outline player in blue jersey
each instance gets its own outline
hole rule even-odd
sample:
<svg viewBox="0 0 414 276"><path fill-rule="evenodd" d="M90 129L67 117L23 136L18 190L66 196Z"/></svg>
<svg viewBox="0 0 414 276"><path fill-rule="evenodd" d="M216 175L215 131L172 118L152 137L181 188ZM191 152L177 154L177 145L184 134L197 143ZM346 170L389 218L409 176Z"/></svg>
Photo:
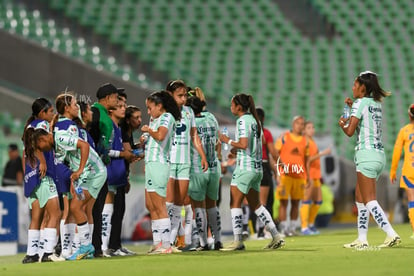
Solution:
<svg viewBox="0 0 414 276"><path fill-rule="evenodd" d="M37 98L32 105L32 114L25 126L22 139L24 144L24 188L25 196L29 199L31 211L31 220L28 232L28 238L27 253L22 262L25 264L39 261L39 253L40 242L44 242L44 253L41 261L53 261L53 249L56 243L57 227L61 215L56 186L56 177L53 151L51 147L43 153L37 137L41 134L51 137L49 123L52 119L54 115L54 109L51 103L45 98ZM43 241L41 241L40 230L45 211L48 213L47 218L44 222L44 234Z"/></svg>
<svg viewBox="0 0 414 276"><path fill-rule="evenodd" d="M238 117L236 125L236 137L234 141L225 135L220 134L220 140L233 148L232 151L237 150L237 159L236 168L233 174L231 184L231 212L234 237L234 242L227 247L220 249L223 251L244 250L245 248L242 239L242 221L243 213L241 208L242 200L246 197L251 210L255 210L255 213L265 226L266 230L270 232L272 236L272 240L264 249L276 249L284 246L284 241L278 232L271 216L265 207L261 204L259 199L260 185L263 176L262 161L262 127L258 118L252 95L238 94L232 98L231 105L231 112Z"/></svg>

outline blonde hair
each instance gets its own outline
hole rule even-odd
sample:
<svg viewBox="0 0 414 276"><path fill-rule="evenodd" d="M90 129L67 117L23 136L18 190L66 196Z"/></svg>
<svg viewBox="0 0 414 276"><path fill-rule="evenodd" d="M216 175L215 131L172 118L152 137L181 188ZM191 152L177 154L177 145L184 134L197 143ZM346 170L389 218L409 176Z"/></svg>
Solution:
<svg viewBox="0 0 414 276"><path fill-rule="evenodd" d="M196 87L195 86L194 93L195 91L195 96L197 96L201 101L206 102L205 96L202 90L200 89L202 88Z"/></svg>

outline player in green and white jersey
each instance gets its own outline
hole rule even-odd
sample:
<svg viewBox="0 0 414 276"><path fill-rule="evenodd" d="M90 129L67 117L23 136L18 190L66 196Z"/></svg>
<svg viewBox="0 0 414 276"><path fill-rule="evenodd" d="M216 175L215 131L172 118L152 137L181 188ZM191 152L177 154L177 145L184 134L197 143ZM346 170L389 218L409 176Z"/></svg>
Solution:
<svg viewBox="0 0 414 276"><path fill-rule="evenodd" d="M193 215L188 195L188 189L191 163L190 158L190 145L193 144L201 158L201 166L205 172L208 168L208 164L196 128L194 114L191 108L185 106L187 98L187 87L183 81L178 80L168 82L166 91L170 92L176 102L178 107L181 112L181 119L176 128L173 145L171 149L171 158L170 177L167 189L167 207L168 205L171 221L171 244L175 243L181 220L181 209L185 205L186 216L185 234L188 238L191 234L191 223Z"/></svg>
<svg viewBox="0 0 414 276"><path fill-rule="evenodd" d="M382 142L382 109L381 104L382 98L389 96L391 94L383 90L378 82L377 74L369 71L366 71L359 74L356 78L352 87L354 102L349 98L345 98L345 103L352 108L350 118L340 118L339 125L345 134L350 137L357 133L357 143L355 149L355 160L357 175L357 181L355 193L356 203L358 210L358 238L353 242L343 246L347 248L355 248L363 250L368 248L367 233L370 213L378 225L387 235L385 240L381 247L391 247L399 244L401 239L392 227L388 219L383 210L376 200L376 180L382 172L385 166L385 157L384 148ZM348 120L350 125L345 125Z"/></svg>
<svg viewBox="0 0 414 276"><path fill-rule="evenodd" d="M148 132L149 136L145 149L145 192L146 208L149 210L152 222L153 245L149 252L151 254L167 254L172 252L170 244L170 233L171 225L166 206L167 183L169 178L170 153L176 126L176 121L180 119L181 114L172 96L166 91L152 93L147 99L146 102L148 113L151 117L149 126L145 125L140 129L144 132Z"/></svg>
<svg viewBox="0 0 414 276"><path fill-rule="evenodd" d="M208 112L202 112L205 102L201 101L198 97L193 96L188 99L187 104L194 110L197 130L199 136L209 165L208 171L204 173L201 164L201 157L192 145L191 150L192 166L190 172L190 181L188 193L191 199L191 203L195 213L196 225L200 238L200 247L196 250L209 250L207 238L207 217L206 206L208 201L209 208L216 207L216 201L218 201L220 173L221 167L218 159L216 150L221 151L221 146L217 150L218 140L218 123L214 116ZM220 242L220 235L217 223L217 219L211 221L211 227L216 243ZM215 212L214 216L217 216L217 212Z"/></svg>
<svg viewBox="0 0 414 276"><path fill-rule="evenodd" d="M231 105L231 112L238 117L236 125L236 136L235 141L220 133L220 141L226 143L233 147L232 152L237 151L237 156L236 167L232 177L231 186L231 212L234 237L234 242L227 247L220 250L224 251L243 250L245 249L242 239L242 223L243 213L241 207L242 201L246 197L251 210L255 210L255 213L265 226L272 236L272 240L264 249L276 249L284 246L284 241L278 232L270 214L264 206L260 202L259 196L260 188L260 183L263 175L262 166L262 128L256 112L254 101L251 95L241 94L237 94L232 98Z"/></svg>
<svg viewBox="0 0 414 276"><path fill-rule="evenodd" d="M80 242L80 248L67 260L77 260L93 256L95 250L91 242L91 232L88 223L93 218L88 218L85 208L89 205L90 201L94 202L107 177L106 169L99 156L90 146L90 145L79 137L79 131L77 125L71 120L78 116L79 109L76 99L73 95L65 93L60 95L56 99L56 108L58 113L55 118L53 126L55 151L56 157L59 161L67 163L73 172L71 176L71 191L73 198L70 204L70 213L74 216L77 226ZM75 190L76 188L82 188L76 194ZM84 199L78 194L83 194Z"/></svg>

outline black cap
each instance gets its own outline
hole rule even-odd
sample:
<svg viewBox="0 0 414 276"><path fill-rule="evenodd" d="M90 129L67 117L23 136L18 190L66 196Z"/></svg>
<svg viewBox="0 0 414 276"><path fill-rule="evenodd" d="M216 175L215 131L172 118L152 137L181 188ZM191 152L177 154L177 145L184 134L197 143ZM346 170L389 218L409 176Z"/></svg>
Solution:
<svg viewBox="0 0 414 276"><path fill-rule="evenodd" d="M17 144L13 143L9 144L8 147L9 151L14 151L18 150L18 148Z"/></svg>
<svg viewBox="0 0 414 276"><path fill-rule="evenodd" d="M98 99L100 99L104 98L109 95L117 93L126 90L123 88L117 88L113 85L109 83L105 83L107 84L103 84L97 91L96 95Z"/></svg>

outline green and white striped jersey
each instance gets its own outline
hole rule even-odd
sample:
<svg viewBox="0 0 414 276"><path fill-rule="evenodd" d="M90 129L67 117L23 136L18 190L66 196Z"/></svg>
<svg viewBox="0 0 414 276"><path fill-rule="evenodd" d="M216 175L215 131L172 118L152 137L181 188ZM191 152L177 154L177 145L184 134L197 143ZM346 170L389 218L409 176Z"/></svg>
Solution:
<svg viewBox="0 0 414 276"><path fill-rule="evenodd" d="M244 150L238 148L237 155L237 165L240 170L250 171L255 172L262 172L262 131L259 135L259 127L254 117L250 113L246 113L237 119L236 126L236 141L238 141L242 138L248 138L248 147Z"/></svg>
<svg viewBox="0 0 414 276"><path fill-rule="evenodd" d="M168 132L164 140L160 141L155 140L152 136L149 136L148 141L145 148L145 162L159 162L167 165L170 161L170 152L173 139L175 131L176 123L174 118L171 113L166 112L161 115L157 118L151 118L149 126L153 131L157 131L160 127L164 127L168 129Z"/></svg>
<svg viewBox="0 0 414 276"><path fill-rule="evenodd" d="M213 114L206 112L202 112L200 117L195 117L197 132L199 136L208 162L209 172L214 173L221 171L221 168L219 168L220 163L218 162L217 153L215 149L218 139L218 123ZM201 162L201 158L199 154L193 144L191 144L191 171L195 173L202 173Z"/></svg>
<svg viewBox="0 0 414 276"><path fill-rule="evenodd" d="M357 132L357 143L355 149L356 151L366 149L374 150L382 152L385 150L382 143L382 111L381 104L377 102L372 98L365 97L360 99L355 100L352 106L351 112L351 116L358 118L360 120L356 130Z"/></svg>
<svg viewBox="0 0 414 276"><path fill-rule="evenodd" d="M71 170L76 172L79 168L81 157L80 149L77 148L78 139L82 140L79 136L79 130L75 123L69 119L64 117L60 117L54 128L55 157L61 162L67 161ZM90 146L88 159L85 167L90 167L93 171L97 172L101 171L104 165L96 151Z"/></svg>
<svg viewBox="0 0 414 276"><path fill-rule="evenodd" d="M196 127L195 118L193 111L189 106L183 106L181 112L181 118L180 122L177 122L174 138L170 153L170 162L176 164L188 164L191 162L190 157L190 148L191 140L190 131L192 127Z"/></svg>

